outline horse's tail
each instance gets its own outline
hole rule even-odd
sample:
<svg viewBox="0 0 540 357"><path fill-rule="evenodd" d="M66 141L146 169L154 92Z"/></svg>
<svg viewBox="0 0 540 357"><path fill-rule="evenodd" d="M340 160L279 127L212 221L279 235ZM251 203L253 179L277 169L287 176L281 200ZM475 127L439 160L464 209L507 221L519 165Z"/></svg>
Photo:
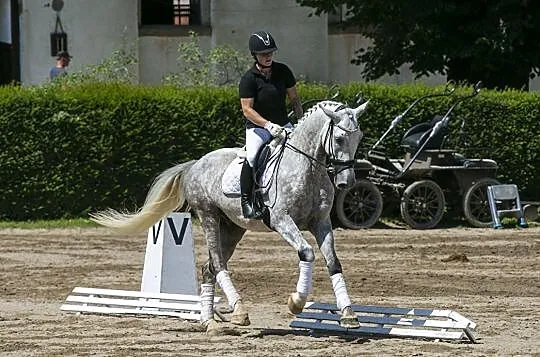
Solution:
<svg viewBox="0 0 540 357"><path fill-rule="evenodd" d="M135 213L124 213L111 209L101 212L91 214L91 220L99 224L113 229L123 233L137 233L146 230L169 213L182 207L185 202L184 191L182 179L184 175L196 161L194 160L177 165L162 172L154 181L147 195L144 205Z"/></svg>

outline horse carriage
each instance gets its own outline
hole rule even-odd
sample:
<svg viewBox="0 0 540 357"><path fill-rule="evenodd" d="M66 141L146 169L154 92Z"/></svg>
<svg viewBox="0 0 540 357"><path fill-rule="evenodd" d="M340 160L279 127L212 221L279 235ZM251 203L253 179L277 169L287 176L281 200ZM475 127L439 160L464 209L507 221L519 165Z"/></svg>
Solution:
<svg viewBox="0 0 540 357"><path fill-rule="evenodd" d="M489 227L492 221L487 196L487 186L500 184L495 178L497 169L496 161L488 159L474 159L466 158L455 150L443 148L449 129L449 123L452 111L462 102L475 96L479 93L481 86L480 82L475 85L471 94L458 97L444 115L435 115L431 121L415 125L405 132L401 141L401 146L405 153L403 158L396 159L388 156L381 144L388 135L418 103L427 98L452 95L454 91L452 83L447 84L444 92L426 95L417 99L402 113L396 117L381 138L366 151L365 160L356 160L357 182L353 187L337 191L334 210L337 218L344 227L352 229L369 228L376 222L381 214L383 205L393 207L399 206L402 219L411 227L417 229L429 229L437 226L447 210L452 210L463 215L470 225L477 227ZM463 118L462 129L465 122Z"/></svg>

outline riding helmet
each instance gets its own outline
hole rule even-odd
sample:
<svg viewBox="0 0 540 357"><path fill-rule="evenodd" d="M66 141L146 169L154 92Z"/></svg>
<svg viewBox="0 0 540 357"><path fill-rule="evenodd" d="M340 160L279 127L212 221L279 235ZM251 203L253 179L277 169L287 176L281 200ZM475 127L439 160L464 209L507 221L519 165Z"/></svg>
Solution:
<svg viewBox="0 0 540 357"><path fill-rule="evenodd" d="M273 52L277 50L276 44L271 34L265 31L259 31L252 34L249 39L249 49L252 55L257 54Z"/></svg>

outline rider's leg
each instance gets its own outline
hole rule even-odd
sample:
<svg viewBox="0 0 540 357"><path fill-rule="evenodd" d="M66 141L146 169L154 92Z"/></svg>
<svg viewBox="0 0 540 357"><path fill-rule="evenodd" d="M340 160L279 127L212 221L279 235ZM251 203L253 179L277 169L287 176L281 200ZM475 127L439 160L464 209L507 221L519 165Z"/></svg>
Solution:
<svg viewBox="0 0 540 357"><path fill-rule="evenodd" d="M263 214L254 208L252 197L253 195L253 170L246 159L242 167L240 179L241 197L241 203L242 211L244 218L251 219L261 219Z"/></svg>
<svg viewBox="0 0 540 357"><path fill-rule="evenodd" d="M241 204L243 216L249 219L262 219L262 214L253 204L253 168L255 165L258 151L267 141L271 139L271 135L263 128L252 128L246 130L246 160L243 165L240 178L241 198Z"/></svg>

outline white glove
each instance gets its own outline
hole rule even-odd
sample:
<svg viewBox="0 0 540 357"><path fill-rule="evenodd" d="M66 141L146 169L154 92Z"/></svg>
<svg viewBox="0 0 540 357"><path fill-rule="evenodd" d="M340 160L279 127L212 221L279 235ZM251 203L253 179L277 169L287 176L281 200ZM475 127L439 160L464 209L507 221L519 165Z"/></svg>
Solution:
<svg viewBox="0 0 540 357"><path fill-rule="evenodd" d="M285 128L271 122L269 122L263 127L267 130L268 130L273 137L285 138L286 134L285 132Z"/></svg>

